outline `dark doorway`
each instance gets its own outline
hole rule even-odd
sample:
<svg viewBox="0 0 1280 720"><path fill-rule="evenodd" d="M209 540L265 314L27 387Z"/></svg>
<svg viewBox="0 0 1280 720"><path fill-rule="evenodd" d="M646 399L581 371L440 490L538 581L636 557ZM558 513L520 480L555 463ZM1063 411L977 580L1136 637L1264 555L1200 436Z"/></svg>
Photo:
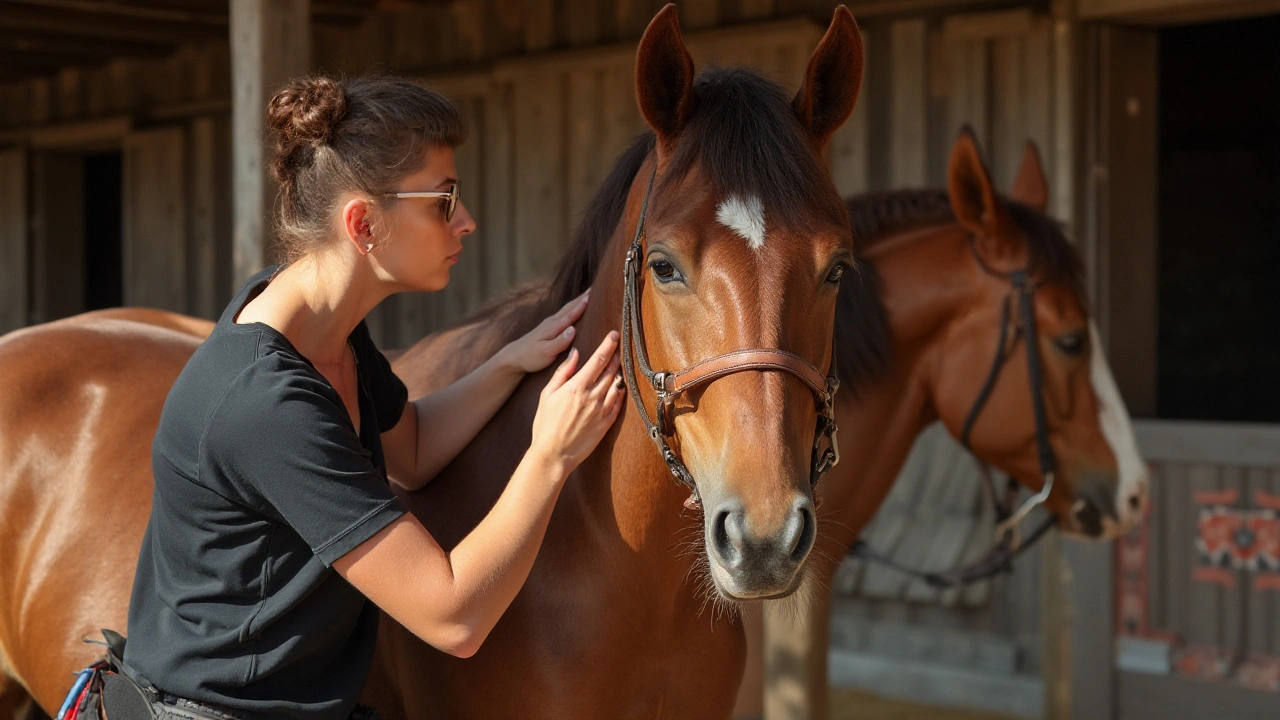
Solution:
<svg viewBox="0 0 1280 720"><path fill-rule="evenodd" d="M1158 279L1159 294L1157 406L1161 418L1269 422L1280 422L1280 81L1280 16L1166 29L1160 33L1160 105Z"/></svg>
<svg viewBox="0 0 1280 720"><path fill-rule="evenodd" d="M118 151L85 156L84 181L85 207L84 211L85 311L122 305L122 154Z"/></svg>

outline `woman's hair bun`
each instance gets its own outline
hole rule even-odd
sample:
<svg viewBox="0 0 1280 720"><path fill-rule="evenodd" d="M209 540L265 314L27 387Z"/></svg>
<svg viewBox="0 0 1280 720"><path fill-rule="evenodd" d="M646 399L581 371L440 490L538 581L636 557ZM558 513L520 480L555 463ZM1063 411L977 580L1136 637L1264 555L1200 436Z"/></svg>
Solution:
<svg viewBox="0 0 1280 720"><path fill-rule="evenodd" d="M296 164L302 155L300 151L320 146L329 142L336 126L346 113L346 96L340 83L330 78L321 76L309 76L295 79L275 93L268 105L268 124L278 135L277 157L273 167L279 180L284 181L288 173L288 167Z"/></svg>
<svg viewBox="0 0 1280 720"><path fill-rule="evenodd" d="M299 143L322 144L328 141L336 125L346 113L345 93L341 85L333 79L321 76L309 76L295 79L275 93L268 106L268 119L270 126L282 135Z"/></svg>

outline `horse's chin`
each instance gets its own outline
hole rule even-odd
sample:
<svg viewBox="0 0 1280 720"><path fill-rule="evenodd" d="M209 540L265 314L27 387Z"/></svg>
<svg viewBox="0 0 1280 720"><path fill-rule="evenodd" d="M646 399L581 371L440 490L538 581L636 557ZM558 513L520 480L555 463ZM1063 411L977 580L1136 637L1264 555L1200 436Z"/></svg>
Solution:
<svg viewBox="0 0 1280 720"><path fill-rule="evenodd" d="M775 600L785 598L795 593L801 584L803 573L798 571L784 583L772 583L768 582L748 584L741 583L727 571L717 566L714 560L708 558L711 565L710 576L717 592L722 600L734 603L742 603L767 600Z"/></svg>

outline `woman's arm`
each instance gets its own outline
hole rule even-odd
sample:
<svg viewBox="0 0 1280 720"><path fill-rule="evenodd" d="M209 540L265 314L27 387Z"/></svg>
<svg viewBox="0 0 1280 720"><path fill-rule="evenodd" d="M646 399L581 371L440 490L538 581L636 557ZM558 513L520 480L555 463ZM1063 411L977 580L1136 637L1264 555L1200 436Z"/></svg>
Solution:
<svg viewBox="0 0 1280 720"><path fill-rule="evenodd" d="M624 395L617 378L617 333L611 333L576 376L571 377L577 361L576 352L558 369L544 390L533 426L533 442L497 502L480 524L447 554L412 514L400 518L335 562L333 567L349 582L421 639L446 652L463 657L473 655L526 580L544 536L558 495L567 476L595 447L617 417Z"/></svg>
<svg viewBox="0 0 1280 720"><path fill-rule="evenodd" d="M544 369L572 343L575 323L585 309L588 296L584 294L570 302L523 337L509 344L466 376L444 388L406 403L401 419L393 429L381 435L389 479L407 490L419 489L433 478L464 449L505 402L526 374Z"/></svg>

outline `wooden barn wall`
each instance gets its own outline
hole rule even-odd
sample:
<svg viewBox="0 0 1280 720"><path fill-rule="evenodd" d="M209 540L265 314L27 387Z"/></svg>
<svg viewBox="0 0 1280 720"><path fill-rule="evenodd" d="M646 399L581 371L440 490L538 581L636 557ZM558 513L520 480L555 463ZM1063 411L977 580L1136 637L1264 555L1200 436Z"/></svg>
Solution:
<svg viewBox="0 0 1280 720"><path fill-rule="evenodd" d="M0 331L81 311L83 277L91 271L80 258L84 227L78 209L83 199L83 158L88 152L121 152L122 180L124 301L208 317L216 316L230 296L229 247L231 210L229 113L230 69L227 44L213 42L184 48L163 59L114 61L99 68L62 70L57 76L0 86L0 165L6 182L0 195L0 248L6 262L1 264ZM80 179L68 187L61 182Z"/></svg>

